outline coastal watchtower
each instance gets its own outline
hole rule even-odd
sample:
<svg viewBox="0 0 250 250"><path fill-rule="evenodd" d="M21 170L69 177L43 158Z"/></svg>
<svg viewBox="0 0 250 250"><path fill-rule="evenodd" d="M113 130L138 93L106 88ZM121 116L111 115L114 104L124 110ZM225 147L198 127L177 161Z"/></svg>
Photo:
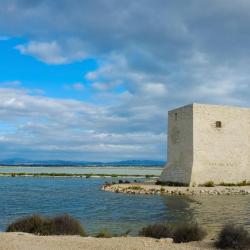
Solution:
<svg viewBox="0 0 250 250"><path fill-rule="evenodd" d="M187 185L191 185L204 184L205 182L212 181L217 184L222 182L229 183L237 183L245 180L250 181L250 109L244 108L226 106L198 104L195 103L172 110L168 112L168 162L159 179L160 182L169 183L179 183Z"/></svg>

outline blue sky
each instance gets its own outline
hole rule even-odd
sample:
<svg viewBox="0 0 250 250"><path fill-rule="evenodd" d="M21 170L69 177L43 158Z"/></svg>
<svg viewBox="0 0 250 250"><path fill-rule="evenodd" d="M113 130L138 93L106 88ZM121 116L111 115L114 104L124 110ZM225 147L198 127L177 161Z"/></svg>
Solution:
<svg viewBox="0 0 250 250"><path fill-rule="evenodd" d="M78 83L86 86L90 85L84 77L87 72L95 70L98 68L98 62L93 58L87 58L79 62L67 64L60 64L50 65L37 60L31 56L22 56L16 47L17 46L28 41L19 38L11 37L6 40L1 41L0 45L1 61L1 71L0 82L19 82L22 87L29 89L39 89L44 92L48 96L62 98L79 98L89 99L92 93L87 91L75 91L68 86Z"/></svg>
<svg viewBox="0 0 250 250"><path fill-rule="evenodd" d="M95 0L87 1L71 0L52 1L46 0L1 0L0 11L0 139L1 159L16 157L32 159L53 159L103 161L134 159L145 159L166 160L166 143L167 111L175 107L194 102L249 106L250 54L249 1L243 0L210 0L206 1L190 0L188 6L181 0L171 1L131 0L125 1L113 0L107 1Z"/></svg>

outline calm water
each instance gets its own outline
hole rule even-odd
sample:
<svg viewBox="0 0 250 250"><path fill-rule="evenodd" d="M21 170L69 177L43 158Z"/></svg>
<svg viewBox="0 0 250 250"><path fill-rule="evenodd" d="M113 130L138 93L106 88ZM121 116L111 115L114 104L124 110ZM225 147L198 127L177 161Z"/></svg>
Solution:
<svg viewBox="0 0 250 250"><path fill-rule="evenodd" d="M157 222L174 221L195 220L207 227L210 233L215 231L223 224L229 221L233 221L246 226L250 230L250 196L200 196L194 197L164 196L128 195L124 194L110 193L101 191L102 184L106 181L118 180L109 178L52 178L18 177L14 178L8 177L0 177L0 230L4 230L7 224L20 217L36 213L47 215L53 215L63 213L68 213L79 219L85 227L88 233L96 233L102 228L106 228L113 232L120 233L132 228L132 234L136 234L138 229L145 225Z"/></svg>
<svg viewBox="0 0 250 250"><path fill-rule="evenodd" d="M36 167L27 167L23 166L9 167L0 166L0 172L7 173L14 173L12 172L18 173L22 172L29 173L60 173L81 174L116 174L137 175L160 175L162 168L146 167Z"/></svg>

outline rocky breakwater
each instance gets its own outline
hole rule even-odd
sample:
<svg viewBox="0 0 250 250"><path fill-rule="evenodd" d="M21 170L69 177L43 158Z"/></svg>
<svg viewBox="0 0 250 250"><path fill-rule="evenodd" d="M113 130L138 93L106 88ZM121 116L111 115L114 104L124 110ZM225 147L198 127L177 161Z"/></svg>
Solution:
<svg viewBox="0 0 250 250"><path fill-rule="evenodd" d="M180 187L164 186L148 184L140 183L141 184L135 183L131 183L129 184L106 184L102 186L102 190L110 192L123 193L130 194L153 195L205 195L203 194L210 195L246 195L250 194L250 186L240 187L236 186L232 187L221 186L209 187Z"/></svg>

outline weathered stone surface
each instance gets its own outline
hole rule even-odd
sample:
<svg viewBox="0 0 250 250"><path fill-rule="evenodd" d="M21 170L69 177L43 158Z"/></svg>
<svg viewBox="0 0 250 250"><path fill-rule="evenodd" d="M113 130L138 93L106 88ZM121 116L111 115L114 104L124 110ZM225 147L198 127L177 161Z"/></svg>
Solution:
<svg viewBox="0 0 250 250"><path fill-rule="evenodd" d="M208 181L213 181L216 183L226 182L227 183L237 183L245 180L250 181L250 109L244 108L214 105L195 104L193 104L169 111L168 118L168 162L159 179L161 182L171 182L184 183L187 185L193 185L202 184Z"/></svg>

